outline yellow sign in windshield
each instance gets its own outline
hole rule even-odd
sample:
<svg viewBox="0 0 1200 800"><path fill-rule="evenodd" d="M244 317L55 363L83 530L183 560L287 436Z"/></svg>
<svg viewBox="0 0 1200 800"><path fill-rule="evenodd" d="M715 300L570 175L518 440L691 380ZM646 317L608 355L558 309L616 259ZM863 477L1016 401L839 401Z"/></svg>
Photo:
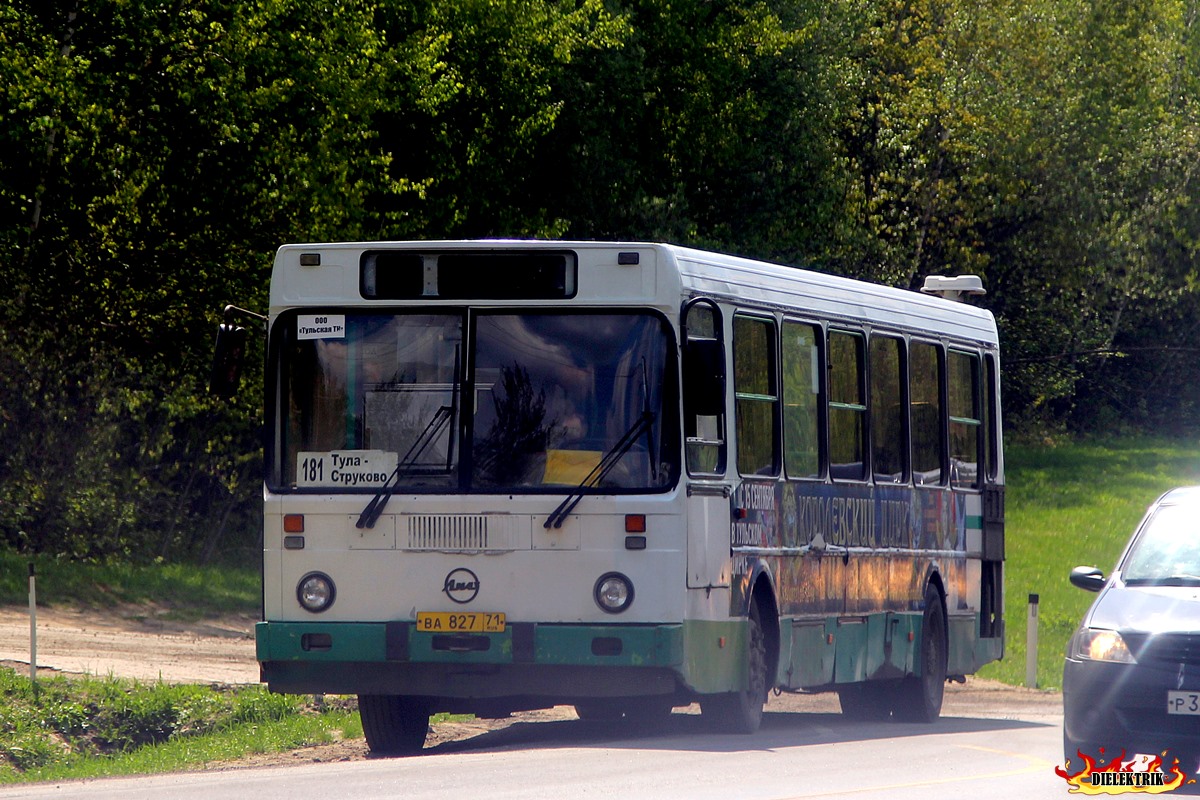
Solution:
<svg viewBox="0 0 1200 800"><path fill-rule="evenodd" d="M545 468L542 483L547 484L556 484L576 486L582 483L587 477L600 463L603 453L599 451L583 450L564 450L556 449L547 451Z"/></svg>

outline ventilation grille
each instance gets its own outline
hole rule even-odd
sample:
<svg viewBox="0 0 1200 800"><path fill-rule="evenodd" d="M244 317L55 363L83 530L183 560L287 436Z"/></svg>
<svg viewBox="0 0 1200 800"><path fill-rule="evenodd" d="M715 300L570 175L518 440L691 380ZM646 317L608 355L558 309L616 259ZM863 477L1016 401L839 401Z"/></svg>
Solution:
<svg viewBox="0 0 1200 800"><path fill-rule="evenodd" d="M504 551L516 549L517 518L508 516L462 515L415 515L407 517L407 550L467 552Z"/></svg>

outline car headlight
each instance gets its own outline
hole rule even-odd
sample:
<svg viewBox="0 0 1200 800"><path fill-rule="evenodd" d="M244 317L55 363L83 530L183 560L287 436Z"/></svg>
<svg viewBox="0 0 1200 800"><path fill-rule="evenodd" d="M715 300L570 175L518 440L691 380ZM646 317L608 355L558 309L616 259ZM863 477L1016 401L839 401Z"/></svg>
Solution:
<svg viewBox="0 0 1200 800"><path fill-rule="evenodd" d="M325 611L333 604L336 594L336 590L332 579L323 573L317 572L307 573L297 584L297 598L301 606L309 612L318 613Z"/></svg>
<svg viewBox="0 0 1200 800"><path fill-rule="evenodd" d="M598 579L594 587L594 600L603 611L614 614L622 612L630 606L633 600L634 592L632 584L628 578L620 573L612 572L604 574Z"/></svg>
<svg viewBox="0 0 1200 800"><path fill-rule="evenodd" d="M1091 660L1134 664L1136 660L1118 631L1103 629L1084 628L1074 637L1073 657Z"/></svg>

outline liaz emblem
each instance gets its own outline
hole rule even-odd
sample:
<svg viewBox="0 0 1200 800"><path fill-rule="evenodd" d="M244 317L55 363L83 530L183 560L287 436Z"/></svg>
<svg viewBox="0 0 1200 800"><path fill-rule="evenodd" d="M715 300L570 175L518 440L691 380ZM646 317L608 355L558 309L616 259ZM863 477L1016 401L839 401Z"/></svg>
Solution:
<svg viewBox="0 0 1200 800"><path fill-rule="evenodd" d="M474 572L465 568L456 568L447 575L444 582L443 591L454 603L465 604L471 602L478 594L480 585L479 580Z"/></svg>

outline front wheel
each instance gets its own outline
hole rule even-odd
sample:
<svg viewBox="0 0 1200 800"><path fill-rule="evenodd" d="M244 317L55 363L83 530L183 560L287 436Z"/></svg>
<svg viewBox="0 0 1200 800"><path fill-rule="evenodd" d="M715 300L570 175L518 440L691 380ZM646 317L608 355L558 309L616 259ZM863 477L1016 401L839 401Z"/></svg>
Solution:
<svg viewBox="0 0 1200 800"><path fill-rule="evenodd" d="M925 592L920 655L921 674L903 679L900 683L894 698L893 716L896 720L914 722L934 722L939 718L943 700L947 669L947 630L945 613L940 593L936 586L929 584Z"/></svg>
<svg viewBox="0 0 1200 800"><path fill-rule="evenodd" d="M358 695L359 711L366 740L371 753L379 755L410 755L422 751L428 730L430 714L429 704L418 698L394 695Z"/></svg>
<svg viewBox="0 0 1200 800"><path fill-rule="evenodd" d="M766 644L757 603L752 603L748 623L748 644L746 656L746 687L740 691L706 696L700 699L702 715L710 720L720 730L731 733L753 733L760 727L768 690Z"/></svg>

